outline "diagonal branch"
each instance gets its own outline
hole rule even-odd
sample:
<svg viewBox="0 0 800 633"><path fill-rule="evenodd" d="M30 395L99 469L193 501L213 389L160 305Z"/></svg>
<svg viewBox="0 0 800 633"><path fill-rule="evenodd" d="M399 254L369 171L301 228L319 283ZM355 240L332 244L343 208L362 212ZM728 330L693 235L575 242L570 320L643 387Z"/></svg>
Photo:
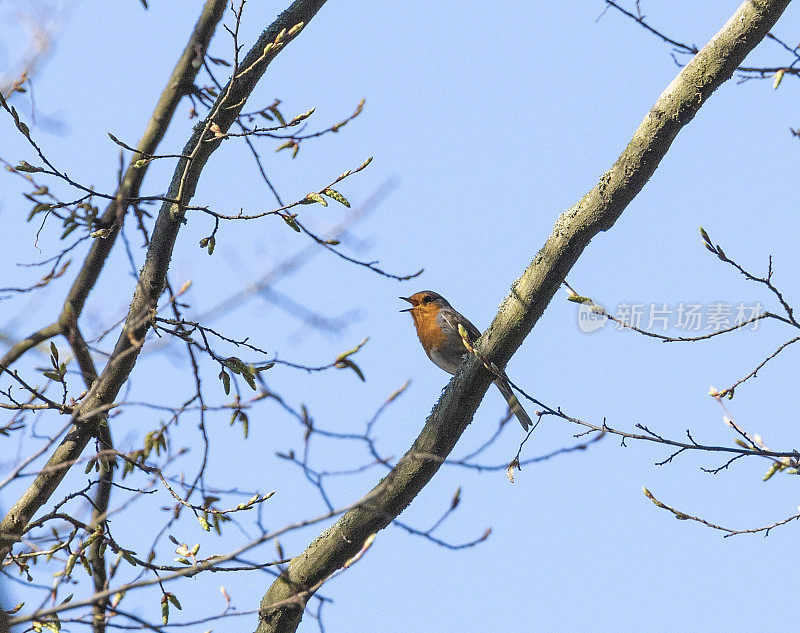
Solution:
<svg viewBox="0 0 800 633"><path fill-rule="evenodd" d="M172 73L137 146L138 154L134 154L121 180L121 184L116 194L116 201L108 205L98 222L100 227L110 229L110 233L103 239L96 239L65 301L65 311L69 305L76 315L80 315L85 301L95 283L122 226L126 208L129 200L138 197L140 188L150 163L136 165L142 156L153 155L165 134L179 103L184 96L192 91L194 80L202 65L209 43L227 6L227 0L207 0L196 25Z"/></svg>
<svg viewBox="0 0 800 633"><path fill-rule="evenodd" d="M591 239L600 232L610 229L657 168L677 134L693 117L717 87L729 78L744 58L767 34L787 6L790 0L749 0L743 3L723 28L677 76L655 103L616 162L601 178L597 185L558 219L553 232L522 276L516 281L489 331L480 339L479 354L502 367L522 343ZM466 428L494 377L472 356L451 381L432 412L416 442L396 466L370 493L370 501L356 506L310 544L303 553L295 558L270 588L262 600L258 633L295 631L312 591L357 553L368 536L387 526L431 479Z"/></svg>
<svg viewBox="0 0 800 633"><path fill-rule="evenodd" d="M235 120L252 91L272 60L302 29L324 4L325 0L297 0L270 25L234 71L233 76L203 123L197 126L178 163L164 203L155 224L146 257L123 330L108 363L73 416L76 422L41 472L0 524L0 533L3 539L0 548L0 561L4 558L15 540L21 536L34 513L45 503L96 432L97 427L131 373L151 323L151 314L165 285L167 271L179 229L185 220L183 212L191 199L205 163L220 143L218 133L224 134ZM79 292L72 308L77 315L80 311L85 295ZM91 284L100 270L85 270ZM103 258L97 264L102 267Z"/></svg>
<svg viewBox="0 0 800 633"><path fill-rule="evenodd" d="M95 239L84 262L73 283L64 303L63 311L57 322L39 330L15 345L0 360L0 365L8 367L35 345L57 335L81 314L85 301L95 284L112 249L123 222L128 201L138 197L140 187L149 167L149 162L137 167L141 155L152 155L163 138L181 99L192 89L195 78L201 66L197 61L202 61L211 38L227 6L227 0L207 0L203 10L191 36L162 93L137 146L138 154L133 154L113 200L97 220L97 228L109 228L109 233L102 239Z"/></svg>

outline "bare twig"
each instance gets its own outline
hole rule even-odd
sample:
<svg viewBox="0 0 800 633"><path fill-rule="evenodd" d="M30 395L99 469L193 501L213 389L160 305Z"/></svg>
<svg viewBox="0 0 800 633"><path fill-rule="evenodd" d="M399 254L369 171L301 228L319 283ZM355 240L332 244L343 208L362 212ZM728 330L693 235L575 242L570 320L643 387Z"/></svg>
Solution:
<svg viewBox="0 0 800 633"><path fill-rule="evenodd" d="M768 536L770 531L775 528L796 520L800 519L800 513L788 517L765 526L740 530L728 528L710 522L702 518L685 513L674 508L658 500L647 488L643 488L644 494L658 507L672 513L677 519L694 521L713 529L725 532L724 538L737 535L746 534L752 534L764 532L764 537Z"/></svg>

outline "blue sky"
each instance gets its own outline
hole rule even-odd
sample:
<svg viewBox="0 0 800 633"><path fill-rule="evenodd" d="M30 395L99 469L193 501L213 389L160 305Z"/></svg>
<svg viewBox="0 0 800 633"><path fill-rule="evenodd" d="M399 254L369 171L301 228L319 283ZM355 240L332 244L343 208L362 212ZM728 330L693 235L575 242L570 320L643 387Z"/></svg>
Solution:
<svg viewBox="0 0 800 633"><path fill-rule="evenodd" d="M347 116L363 96L365 112L338 133L304 144L295 160L266 141L261 147L270 176L286 201L299 198L373 156L370 167L337 187L355 206L390 181L391 193L354 229L348 252L402 275L425 267L421 278L398 284L321 252L297 273L280 280L275 289L326 317L349 316L339 333L316 331L262 297L213 322L213 327L303 364L324 364L369 336L356 359L368 379L363 384L350 372L311 374L276 367L264 377L293 407L305 403L320 428L358 433L388 395L410 379L410 387L376 424L382 452L398 456L409 446L449 378L425 358L398 295L435 289L484 330L509 288L548 236L558 215L578 200L613 162L653 103L678 71L666 45L595 0L570 3L397 3L330 2L271 67L247 108L264 107L279 97L287 117L316 107L309 129L323 128ZM453 553L393 527L381 532L364 559L326 585L325 630L548 630L765 630L785 625L796 599L785 566L796 546L794 523L762 536L729 537L656 509L642 494L642 486L680 510L735 529L765 525L798 512L787 475L761 482L767 463L743 460L714 476L700 470L725 463L712 455L684 455L657 467L671 453L658 446L607 438L587 450L527 466L511 485L502 471L481 474L445 466L400 519L423 530L435 521L461 485L462 504L436 535L456 544L494 530L483 545ZM680 134L652 179L611 230L596 237L567 278L576 290L613 311L621 304L653 305L776 304L763 288L748 282L705 250L697 230L702 225L729 256L762 275L772 254L775 284L796 301L796 141L788 129L797 126L795 82L788 76L776 92L771 80L725 83ZM559 293L508 367L509 376L537 398L576 417L629 430L638 422L668 437L728 445L735 439L708 387L724 388L745 375L794 333L775 324L697 344L664 344L609 326L590 334L579 331L576 306ZM130 1L75 3L68 12L54 52L34 77L36 123L30 127L50 158L76 179L111 192L118 168L118 150L106 132L134 145L193 23L200 3L151 1L149 11ZM245 441L224 412L209 418L215 486L277 492L263 509L269 527L324 512L324 506L297 469L273 453L302 448L303 429L277 406L265 403L250 412L250 437ZM188 315L201 314L309 243L276 218L222 226L213 257L197 246L214 224L198 213L182 229L169 275L176 287L191 279ZM727 406L730 416L774 449L793 449L797 392L791 348L738 390ZM213 154L194 200L225 213L266 211L275 205L244 148L232 141ZM17 180L5 174L0 189L0 212L7 237L0 287L36 282L37 271L15 267L55 252L60 228L47 224L37 246ZM701 46L727 21L738 2L642 2L648 20L678 40ZM124 399L181 403L193 389L181 347L143 354ZM221 583L241 610L254 608L270 582L262 574L201 577L171 586L187 611L222 609ZM84 313L84 327L94 336L125 314L135 284L123 250L117 249ZM52 319L71 278L70 273L34 298L0 303L3 336L18 337ZM112 529L145 550L170 499L162 490ZM575 443L579 428L545 418L523 449L522 458L536 457ZM490 436L505 408L492 389L453 454L463 456ZM119 418L114 430L117 445L128 450L165 417L141 407ZM201 553L226 552L254 537L254 527L214 540L188 519L174 533L179 540L202 543ZM368 459L359 446L322 442L313 446L320 468L347 468ZM382 476L375 468L357 476L331 481L333 504L351 504ZM283 5L249 0L240 39L247 46ZM333 205L301 207L301 219L320 232L342 220L347 210ZM523 436L512 423L482 462L502 465L513 457ZM0 119L1 158L34 160L9 121ZM183 102L160 152L179 152L193 123ZM748 64L782 65L792 61L774 42L764 42L748 59ZM186 469L199 457L195 418L186 417L174 446L190 448ZM154 166L142 193L162 194L173 167ZM297 554L320 530L316 527L281 541L287 555ZM793 42L800 15L792 6L773 32ZM158 594L130 599L140 614L158 619ZM213 402L226 401L210 363L203 376ZM218 625L215 630L253 630L252 616ZM229 57L231 40L220 30L211 54ZM275 549L264 546L250 557L267 561ZM6 43L0 65L13 59L14 47ZM0 492L5 507L15 498L11 488ZM24 589L12 585L13 602L24 599ZM64 423L54 417L40 423L54 429ZM30 114L29 101L18 99L19 111ZM318 630L308 617L299 630Z"/></svg>

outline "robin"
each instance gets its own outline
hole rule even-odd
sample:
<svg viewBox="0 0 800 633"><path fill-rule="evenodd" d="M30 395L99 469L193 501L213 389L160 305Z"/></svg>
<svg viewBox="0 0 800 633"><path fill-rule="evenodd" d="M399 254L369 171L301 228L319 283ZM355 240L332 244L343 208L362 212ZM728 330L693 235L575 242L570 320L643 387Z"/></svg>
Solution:
<svg viewBox="0 0 800 633"><path fill-rule="evenodd" d="M467 350L458 329L459 323L465 329L470 344L474 344L481 335L480 331L465 317L457 311L438 293L430 291L420 291L409 297L399 297L413 305L400 312L410 312L420 341L428 357L439 367L450 374L455 374ZM511 411L515 414L525 431L532 425L532 421L513 392L506 379L498 377L494 382L506 400Z"/></svg>

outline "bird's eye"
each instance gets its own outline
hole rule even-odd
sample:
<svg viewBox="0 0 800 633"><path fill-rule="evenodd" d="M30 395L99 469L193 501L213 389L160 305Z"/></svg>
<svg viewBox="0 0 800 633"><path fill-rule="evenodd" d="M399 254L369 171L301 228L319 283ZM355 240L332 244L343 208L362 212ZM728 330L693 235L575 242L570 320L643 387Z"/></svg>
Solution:
<svg viewBox="0 0 800 633"><path fill-rule="evenodd" d="M429 295L425 295L422 302L426 304L431 302L432 301L432 297Z"/></svg>

